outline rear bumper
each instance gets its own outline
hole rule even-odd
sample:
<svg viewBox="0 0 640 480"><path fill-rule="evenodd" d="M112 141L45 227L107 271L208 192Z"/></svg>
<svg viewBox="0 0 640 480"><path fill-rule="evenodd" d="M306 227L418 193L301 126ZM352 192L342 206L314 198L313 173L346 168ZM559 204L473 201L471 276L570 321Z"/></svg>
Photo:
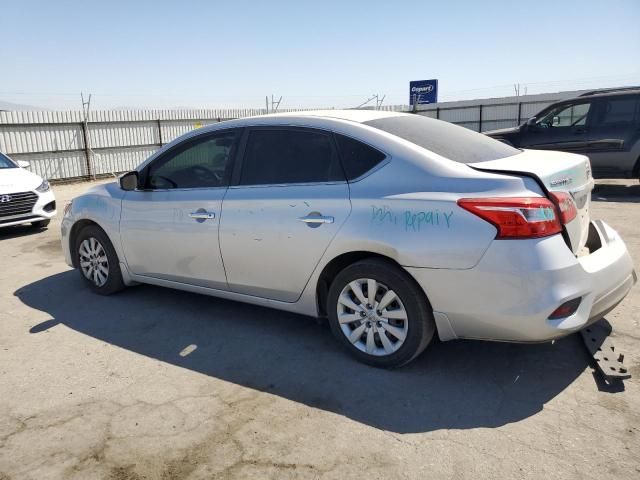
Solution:
<svg viewBox="0 0 640 480"><path fill-rule="evenodd" d="M440 270L417 268L407 268L425 291L433 307L441 339L468 338L517 342L538 342L558 338L579 330L601 318L623 300L637 279L631 258L624 243L615 230L602 221L596 221L591 224L590 254L576 259L559 235L540 239L494 241L478 264L470 270ZM564 318L549 321L550 314L563 303L579 297L581 301L576 313Z"/></svg>

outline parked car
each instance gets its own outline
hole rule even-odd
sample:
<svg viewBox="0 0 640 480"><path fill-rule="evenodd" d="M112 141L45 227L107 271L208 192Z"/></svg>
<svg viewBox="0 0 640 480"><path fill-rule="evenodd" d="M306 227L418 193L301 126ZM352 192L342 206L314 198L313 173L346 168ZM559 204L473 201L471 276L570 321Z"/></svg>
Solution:
<svg viewBox="0 0 640 480"><path fill-rule="evenodd" d="M442 341L463 338L524 342L546 341L570 334L601 318L625 297L637 278L623 239L605 222L590 220L590 193L594 183L586 156L557 152L523 151L453 124L410 114L351 110L271 115L223 122L194 131L165 146L136 169L113 183L94 187L67 206L62 223L62 245L67 264L78 269L85 282L98 294L110 294L138 282L186 290L319 317L327 317L335 336L357 358L374 366L391 367L409 363L429 345L436 331Z"/></svg>
<svg viewBox="0 0 640 480"><path fill-rule="evenodd" d="M56 213L56 204L54 195L47 180L27 170L30 164L25 161L14 161L0 152L0 228L9 226L29 223L36 228L44 228L49 224L50 220Z"/></svg>
<svg viewBox="0 0 640 480"><path fill-rule="evenodd" d="M578 97L556 103L546 108L525 123L517 127L486 132L486 134L516 147L524 148L557 150L587 155L590 159L594 175L602 177L619 177L640 178L640 86L622 89L599 90L585 93Z"/></svg>

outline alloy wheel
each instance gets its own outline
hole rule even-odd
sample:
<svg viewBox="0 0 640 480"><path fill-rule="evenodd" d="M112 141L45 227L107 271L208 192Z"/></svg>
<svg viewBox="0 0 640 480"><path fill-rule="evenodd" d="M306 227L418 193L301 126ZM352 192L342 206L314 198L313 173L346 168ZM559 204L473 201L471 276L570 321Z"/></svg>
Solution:
<svg viewBox="0 0 640 480"><path fill-rule="evenodd" d="M337 314L340 327L343 333L352 344L361 351L370 355L379 356L386 356L394 353L403 345L407 337L408 329L408 314L398 295L384 284L374 279L362 278L351 281L343 288L338 298L337 307Z"/></svg>
<svg viewBox="0 0 640 480"><path fill-rule="evenodd" d="M84 276L99 288L106 284L109 274L109 267L107 255L105 250L101 243L94 237L89 237L82 241L78 249L79 254L80 266Z"/></svg>

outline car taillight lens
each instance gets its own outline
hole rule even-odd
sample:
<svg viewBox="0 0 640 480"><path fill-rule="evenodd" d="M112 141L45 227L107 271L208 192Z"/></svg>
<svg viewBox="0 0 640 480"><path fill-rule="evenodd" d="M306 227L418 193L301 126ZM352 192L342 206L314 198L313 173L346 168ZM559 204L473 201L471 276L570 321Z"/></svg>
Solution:
<svg viewBox="0 0 640 480"><path fill-rule="evenodd" d="M494 225L498 231L496 239L515 239L538 238L552 235L562 232L562 227L556 212L556 207L549 199L538 197L498 197L496 198L468 198L457 200L459 206Z"/></svg>
<svg viewBox="0 0 640 480"><path fill-rule="evenodd" d="M575 203L569 193L565 192L550 192L550 196L554 199L557 206L560 212L560 219L562 224L566 224L573 220L577 215L577 208Z"/></svg>

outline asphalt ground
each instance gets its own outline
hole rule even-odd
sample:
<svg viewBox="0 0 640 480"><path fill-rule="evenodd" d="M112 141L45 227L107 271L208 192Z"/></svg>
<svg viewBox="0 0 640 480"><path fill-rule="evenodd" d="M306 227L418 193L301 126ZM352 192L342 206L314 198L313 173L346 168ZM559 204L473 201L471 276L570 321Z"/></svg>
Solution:
<svg viewBox="0 0 640 480"><path fill-rule="evenodd" d="M401 370L383 371L357 363L345 354L326 328L309 318L224 300L150 286L139 286L110 297L97 296L84 286L78 273L65 266L60 246L59 214L46 231L17 226L0 231L0 480L18 479L331 478L336 479L359 478L520 478L603 479L640 478L640 286L636 286L622 304L606 317L614 329L613 339L633 377L614 387L604 384L593 367L578 333L553 343L522 345L466 341L435 343L418 360ZM602 218L620 232L637 263L640 258L640 184L636 181L600 181L593 195L593 218ZM59 206L89 187L88 183L54 186Z"/></svg>

